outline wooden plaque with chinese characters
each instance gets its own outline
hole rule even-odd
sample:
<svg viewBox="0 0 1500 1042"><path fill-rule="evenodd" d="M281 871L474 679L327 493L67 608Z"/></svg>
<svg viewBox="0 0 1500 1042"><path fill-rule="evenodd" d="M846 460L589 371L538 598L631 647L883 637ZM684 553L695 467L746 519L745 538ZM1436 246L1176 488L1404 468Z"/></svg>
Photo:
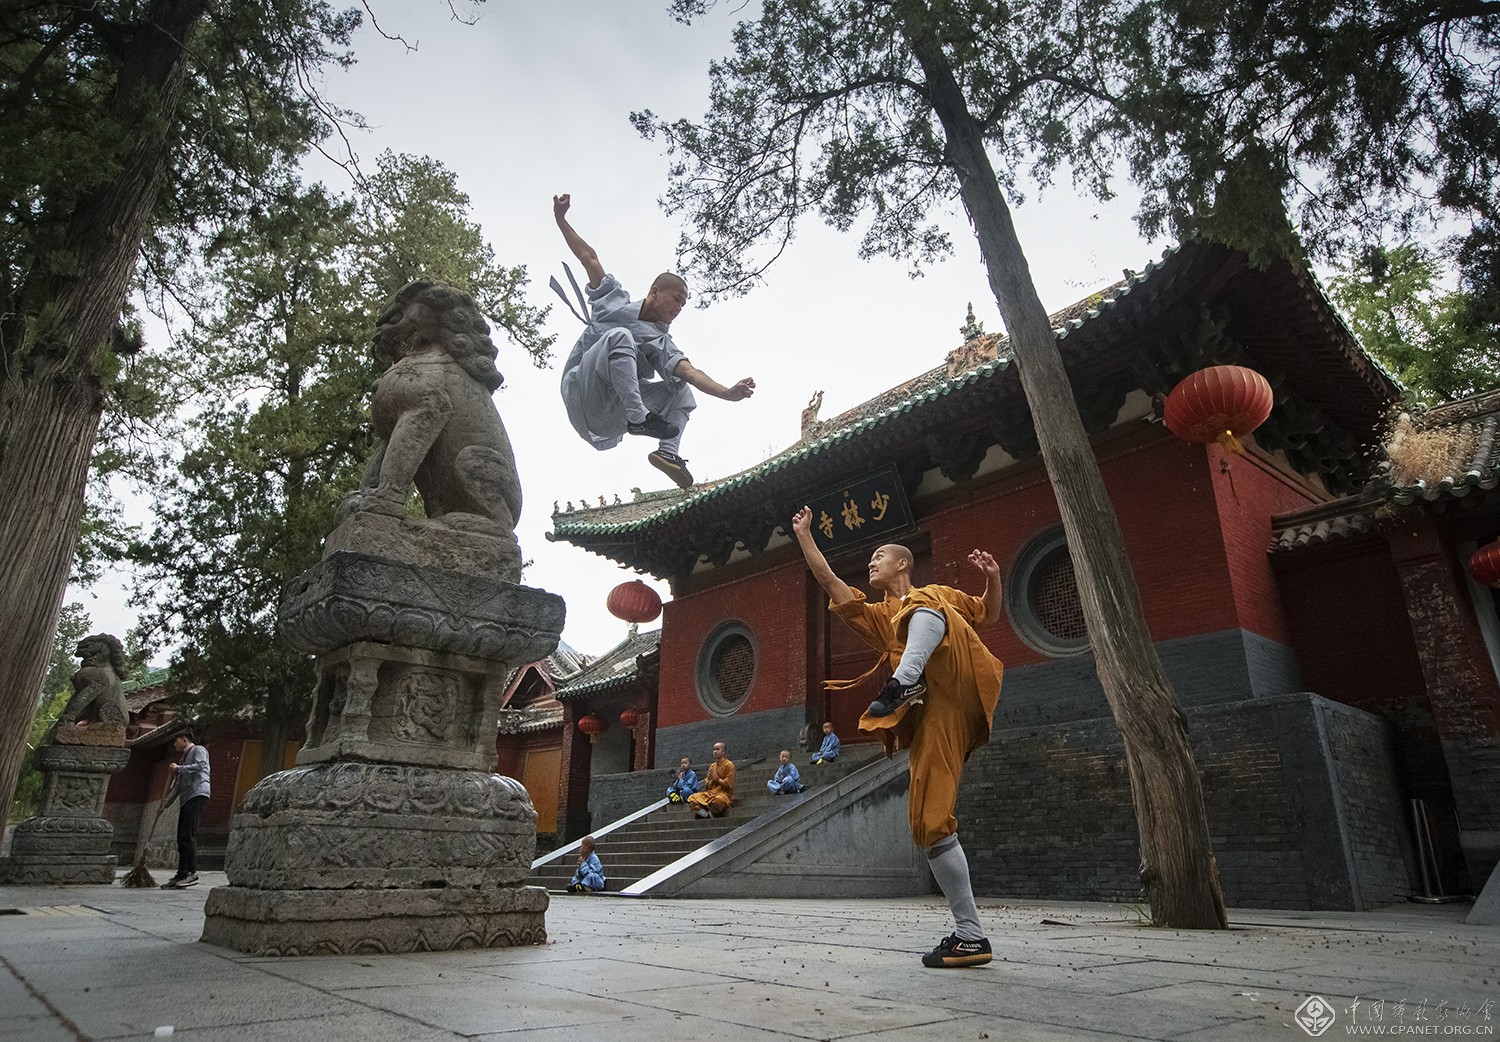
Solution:
<svg viewBox="0 0 1500 1042"><path fill-rule="evenodd" d="M812 534L819 549L828 557L840 555L862 546L899 541L899 537L915 529L910 508L895 465L889 464L879 469L866 473L837 486L826 489L805 501L812 512Z"/></svg>

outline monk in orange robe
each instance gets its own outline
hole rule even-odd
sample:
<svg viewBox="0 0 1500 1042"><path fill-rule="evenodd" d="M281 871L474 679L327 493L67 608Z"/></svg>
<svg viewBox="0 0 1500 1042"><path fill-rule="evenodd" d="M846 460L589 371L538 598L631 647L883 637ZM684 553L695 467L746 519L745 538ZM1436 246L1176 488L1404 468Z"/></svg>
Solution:
<svg viewBox="0 0 1500 1042"><path fill-rule="evenodd" d="M977 966L992 960L992 950L979 921L965 854L959 844L954 813L962 768L971 752L988 741L1004 668L978 637L976 628L1001 610L1001 584L998 564L988 552L976 549L967 558L986 578L985 590L977 597L943 585L912 586L913 555L904 545L886 544L874 550L869 565L869 584L884 595L877 604L836 577L811 535L812 512L805 506L792 518L792 530L814 577L830 596L830 609L881 655L894 672L860 720L860 730L879 734L889 755L897 748L909 748L909 819L914 842L926 851L928 863L954 914L956 930L922 958L928 967ZM827 684L833 689L854 687L874 672L863 678Z"/></svg>
<svg viewBox="0 0 1500 1042"><path fill-rule="evenodd" d="M724 743L714 743L712 750L713 760L706 772L703 788L689 797L688 802L693 809L695 817L704 818L723 815L733 804L735 777L735 764L726 756Z"/></svg>

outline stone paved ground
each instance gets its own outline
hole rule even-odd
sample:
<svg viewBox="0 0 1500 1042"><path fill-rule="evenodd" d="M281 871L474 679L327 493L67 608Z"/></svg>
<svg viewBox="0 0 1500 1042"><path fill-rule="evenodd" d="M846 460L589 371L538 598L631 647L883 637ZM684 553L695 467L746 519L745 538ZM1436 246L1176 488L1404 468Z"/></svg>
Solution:
<svg viewBox="0 0 1500 1042"><path fill-rule="evenodd" d="M549 944L534 948L421 955L282 959L253 958L198 943L203 899L222 874L205 873L205 886L182 892L109 888L0 888L0 909L27 908L26 914L0 914L0 1041L75 1042L80 1039L149 1038L166 1025L182 1040L405 1042L470 1039L729 1042L778 1039L959 1040L1298 1040L1310 1037L1293 1019L1310 994L1327 999L1335 1019L1323 1038L1350 1037L1346 1028L1401 1027L1400 1036L1495 1038L1500 1027L1500 929L1464 925L1468 905L1398 907L1362 914L1236 911L1228 933L1164 932L1141 927L1129 909L1107 904L982 903L997 958L991 966L963 971L923 971L916 958L945 931L947 910L936 898L823 902L788 900L654 901L556 895L548 914Z"/></svg>

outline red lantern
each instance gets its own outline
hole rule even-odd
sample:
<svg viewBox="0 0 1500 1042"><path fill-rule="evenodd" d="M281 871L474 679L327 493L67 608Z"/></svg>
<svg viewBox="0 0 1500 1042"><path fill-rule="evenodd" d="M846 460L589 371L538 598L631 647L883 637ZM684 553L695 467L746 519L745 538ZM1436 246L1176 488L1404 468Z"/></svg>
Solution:
<svg viewBox="0 0 1500 1042"><path fill-rule="evenodd" d="M633 729L636 725L639 719L639 714L637 710L632 708L628 708L620 713L619 719L622 726L627 729Z"/></svg>
<svg viewBox="0 0 1500 1042"><path fill-rule="evenodd" d="M1258 428L1269 417L1275 399L1269 384L1259 373L1245 367L1224 365L1205 368L1189 375L1174 388L1166 399L1163 418L1167 427L1180 439L1197 443L1218 442L1227 451L1237 454L1244 452L1238 438Z"/></svg>
<svg viewBox="0 0 1500 1042"><path fill-rule="evenodd" d="M651 588L639 580L633 580L616 586L608 595L607 608L611 614L625 621L638 624L652 621L658 617L662 608L662 603L658 594Z"/></svg>
<svg viewBox="0 0 1500 1042"><path fill-rule="evenodd" d="M1489 587L1500 588L1500 539L1497 539L1478 549L1471 557L1468 564L1470 573L1476 581Z"/></svg>
<svg viewBox="0 0 1500 1042"><path fill-rule="evenodd" d="M608 722L599 715L591 713L577 720L577 728L587 735L591 743L595 741L597 736L608 730Z"/></svg>

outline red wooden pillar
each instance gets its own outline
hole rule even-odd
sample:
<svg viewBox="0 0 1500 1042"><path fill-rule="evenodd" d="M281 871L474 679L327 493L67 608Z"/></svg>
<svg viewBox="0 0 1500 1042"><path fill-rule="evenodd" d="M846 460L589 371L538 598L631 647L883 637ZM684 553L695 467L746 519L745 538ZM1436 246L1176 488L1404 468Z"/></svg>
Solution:
<svg viewBox="0 0 1500 1042"><path fill-rule="evenodd" d="M652 714L646 710L639 710L637 716L636 722L632 730L634 742L634 755L631 771L648 770L652 768L654 758L652 746L653 735L652 726Z"/></svg>
<svg viewBox="0 0 1500 1042"><path fill-rule="evenodd" d="M577 728L579 713L573 702L563 702L564 706L558 796L559 823L565 841L571 841L588 834L591 828L588 800L591 771L592 746L587 736Z"/></svg>

